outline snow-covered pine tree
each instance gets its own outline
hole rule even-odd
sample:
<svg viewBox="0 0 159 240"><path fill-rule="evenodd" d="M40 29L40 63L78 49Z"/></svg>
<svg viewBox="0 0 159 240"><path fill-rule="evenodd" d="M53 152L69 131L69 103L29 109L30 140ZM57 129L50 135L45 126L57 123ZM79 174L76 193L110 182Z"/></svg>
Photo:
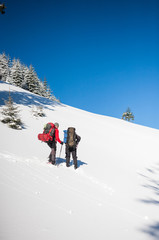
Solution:
<svg viewBox="0 0 159 240"><path fill-rule="evenodd" d="M21 120L18 116L18 111L19 113L18 107L14 104L10 94L9 92L9 96L8 100L5 100L5 105L2 110L2 112L1 112L4 117L1 121L1 122L6 124L11 128L15 129L20 130L22 129L22 125L23 125Z"/></svg>
<svg viewBox="0 0 159 240"><path fill-rule="evenodd" d="M32 74L33 77L32 80L29 85L30 88L29 91L36 94L41 95L39 94L40 90L40 85L38 77L35 71L33 76Z"/></svg>
<svg viewBox="0 0 159 240"><path fill-rule="evenodd" d="M126 111L126 112L123 113L122 118L123 119L129 121L133 120L132 121L134 120L134 116L133 113L132 113L130 108L128 107Z"/></svg>
<svg viewBox="0 0 159 240"><path fill-rule="evenodd" d="M51 91L50 87L49 87L45 76L43 84L43 96L50 99L51 97Z"/></svg>
<svg viewBox="0 0 159 240"><path fill-rule="evenodd" d="M50 87L48 87L47 90L47 95L49 99L51 99L51 95L52 96Z"/></svg>
<svg viewBox="0 0 159 240"><path fill-rule="evenodd" d="M26 65L22 65L22 73L23 81L21 87L26 90L28 90L28 85L27 87L26 81L25 74L26 76L28 71L29 73L29 69Z"/></svg>
<svg viewBox="0 0 159 240"><path fill-rule="evenodd" d="M26 71L24 75L24 82L27 90L36 94L39 94L40 88L39 84L39 80L35 71L33 67L32 66L31 64L30 67L26 69Z"/></svg>
<svg viewBox="0 0 159 240"><path fill-rule="evenodd" d="M10 59L8 55L8 58L5 54L5 53L1 54L0 55L0 71L1 79L2 81L9 82L10 68Z"/></svg>
<svg viewBox="0 0 159 240"><path fill-rule="evenodd" d="M19 58L18 60L14 59L13 59L12 63L11 72L11 82L15 85L19 87L23 86L22 85L23 80L22 63L21 65Z"/></svg>
<svg viewBox="0 0 159 240"><path fill-rule="evenodd" d="M40 81L39 82L39 95L45 97L47 97L46 86L44 82Z"/></svg>
<svg viewBox="0 0 159 240"><path fill-rule="evenodd" d="M47 81L45 76L44 81L44 83L43 84L45 92L47 92L47 84L48 86Z"/></svg>

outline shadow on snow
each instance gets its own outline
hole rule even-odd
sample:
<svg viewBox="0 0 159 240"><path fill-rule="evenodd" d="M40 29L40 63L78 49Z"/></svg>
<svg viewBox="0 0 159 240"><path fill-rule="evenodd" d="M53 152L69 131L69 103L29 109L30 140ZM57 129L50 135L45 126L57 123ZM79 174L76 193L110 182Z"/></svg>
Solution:
<svg viewBox="0 0 159 240"><path fill-rule="evenodd" d="M159 222L155 222L154 224L147 226L147 228L142 230L143 232L149 235L150 235L151 238L155 240L158 240L159 238Z"/></svg>
<svg viewBox="0 0 159 240"><path fill-rule="evenodd" d="M145 180L147 183L143 185L141 185L145 188L149 189L154 195L154 197L153 198L141 199L140 200L142 203L151 205L152 204L157 206L158 208L159 206L159 164L157 164L157 166L150 169L146 169L148 173L147 175L140 174ZM147 225L148 226L144 228L146 229L142 229L143 232L149 235L152 239L157 240L159 239L159 222L154 222L153 224Z"/></svg>
<svg viewBox="0 0 159 240"><path fill-rule="evenodd" d="M57 158L56 161L57 165L61 165L60 164L66 163L66 159L61 158ZM77 160L77 164L78 168L83 165L87 165L87 163L80 161L82 160ZM73 161L74 160L70 161L70 166L72 166L74 164Z"/></svg>
<svg viewBox="0 0 159 240"><path fill-rule="evenodd" d="M49 108L49 106L54 107L52 106L59 105L64 106L63 104L59 103L56 102L41 96L31 93L27 92L23 92L11 91L10 94L11 98L12 98L14 103L17 104L21 104L27 106L37 105L38 106L43 106L43 108L52 110L52 108ZM9 91L0 91L0 106L6 105L5 104L4 100L8 100L9 95Z"/></svg>

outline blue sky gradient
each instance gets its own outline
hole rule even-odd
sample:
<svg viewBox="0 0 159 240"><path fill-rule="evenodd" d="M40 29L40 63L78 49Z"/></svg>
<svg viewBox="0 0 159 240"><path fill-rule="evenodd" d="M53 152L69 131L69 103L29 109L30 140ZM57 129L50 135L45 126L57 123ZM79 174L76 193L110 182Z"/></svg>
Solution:
<svg viewBox="0 0 159 240"><path fill-rule="evenodd" d="M19 58L24 64L28 65L32 64L36 71L40 80L46 78L54 94L58 98L64 103L81 109L100 114L114 117L121 118L123 112L130 107L135 116L135 123L159 129L159 0L113 0L109 1L105 0L54 0L50 1L32 0L10 0L5 2L7 7L6 14L0 16L1 29L0 44L0 53L4 52L12 58Z"/></svg>

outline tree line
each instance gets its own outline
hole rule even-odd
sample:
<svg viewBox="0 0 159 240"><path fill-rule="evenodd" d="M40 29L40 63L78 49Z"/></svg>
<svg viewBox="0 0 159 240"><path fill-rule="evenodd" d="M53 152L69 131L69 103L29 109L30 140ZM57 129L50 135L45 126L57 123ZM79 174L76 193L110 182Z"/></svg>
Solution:
<svg viewBox="0 0 159 240"><path fill-rule="evenodd" d="M5 53L1 53L3 54L0 54L0 80L4 81L11 84L15 85L31 92L41 96L55 101L59 101L51 92L51 90L48 85L47 82L46 77L43 82L39 79L35 70L31 64L29 67L21 63L20 59L15 59L15 57L12 61L8 55L7 57ZM122 115L122 119L128 121L132 121L134 120L134 116L129 107Z"/></svg>
<svg viewBox="0 0 159 240"><path fill-rule="evenodd" d="M4 81L11 84L22 88L36 94L47 98L55 101L59 101L52 93L50 87L48 86L46 78L42 81L38 78L37 74L33 66L31 64L29 67L21 63L20 59L15 59L15 57L12 61L11 58L4 53L0 54L0 80Z"/></svg>

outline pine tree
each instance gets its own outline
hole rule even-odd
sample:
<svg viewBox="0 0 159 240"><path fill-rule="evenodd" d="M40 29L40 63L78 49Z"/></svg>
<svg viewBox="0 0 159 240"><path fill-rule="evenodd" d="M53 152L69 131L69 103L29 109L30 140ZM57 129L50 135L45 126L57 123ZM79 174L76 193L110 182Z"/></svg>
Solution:
<svg viewBox="0 0 159 240"><path fill-rule="evenodd" d="M2 115L5 117L0 121L3 123L8 124L9 127L15 129L21 130L22 128L22 123L19 117L18 116L18 107L14 105L13 101L10 95L10 94L9 92L9 96L8 100L5 100L5 105L3 109L2 110Z"/></svg>
<svg viewBox="0 0 159 240"><path fill-rule="evenodd" d="M28 74L26 73L29 72L29 68L25 65L22 65L22 75L23 81L21 85L22 88L26 90L28 90L28 87L26 81L26 77L24 77Z"/></svg>
<svg viewBox="0 0 159 240"><path fill-rule="evenodd" d="M23 88L29 91L29 84L31 76L30 78L30 72L28 67L26 66L27 67L23 68L23 72L24 76L23 83L22 84Z"/></svg>
<svg viewBox="0 0 159 240"><path fill-rule="evenodd" d="M11 70L11 80L13 84L20 87L22 86L23 78L22 66L20 62L20 60L13 59Z"/></svg>
<svg viewBox="0 0 159 240"><path fill-rule="evenodd" d="M31 64L25 76L26 80L26 83L29 91L32 92L33 92L33 87L34 83L33 85L34 77L34 72L32 67Z"/></svg>
<svg viewBox="0 0 159 240"><path fill-rule="evenodd" d="M131 121L132 120L133 121L134 120L134 116L129 107L128 107L126 111L126 112L123 113L122 118L124 120Z"/></svg>
<svg viewBox="0 0 159 240"><path fill-rule="evenodd" d="M39 92L39 80L35 71L33 67L32 66L31 64L30 67L26 69L24 76L24 81L26 89L30 91L31 92L38 94Z"/></svg>
<svg viewBox="0 0 159 240"><path fill-rule="evenodd" d="M39 95L45 97L47 97L47 88L46 90L47 86L47 81L46 83L44 79L44 82L40 81L39 84Z"/></svg>
<svg viewBox="0 0 159 240"><path fill-rule="evenodd" d="M9 80L10 71L10 67L9 69L10 65L10 59L8 55L8 58L5 54L5 53L1 54L0 55L0 72L1 80L6 81L4 82L9 82L8 78Z"/></svg>
<svg viewBox="0 0 159 240"><path fill-rule="evenodd" d="M49 86L48 85L46 78L44 78L43 89L43 96L50 99L51 97L51 90Z"/></svg>
<svg viewBox="0 0 159 240"><path fill-rule="evenodd" d="M51 99L51 95L52 96L50 87L48 87L47 90L47 96L50 100Z"/></svg>
<svg viewBox="0 0 159 240"><path fill-rule="evenodd" d="M35 72L34 83L34 88L33 93L36 93L34 94L40 95L40 81L36 73Z"/></svg>
<svg viewBox="0 0 159 240"><path fill-rule="evenodd" d="M45 76L44 81L44 83L43 84L45 92L47 93L47 85L48 87L47 81Z"/></svg>

